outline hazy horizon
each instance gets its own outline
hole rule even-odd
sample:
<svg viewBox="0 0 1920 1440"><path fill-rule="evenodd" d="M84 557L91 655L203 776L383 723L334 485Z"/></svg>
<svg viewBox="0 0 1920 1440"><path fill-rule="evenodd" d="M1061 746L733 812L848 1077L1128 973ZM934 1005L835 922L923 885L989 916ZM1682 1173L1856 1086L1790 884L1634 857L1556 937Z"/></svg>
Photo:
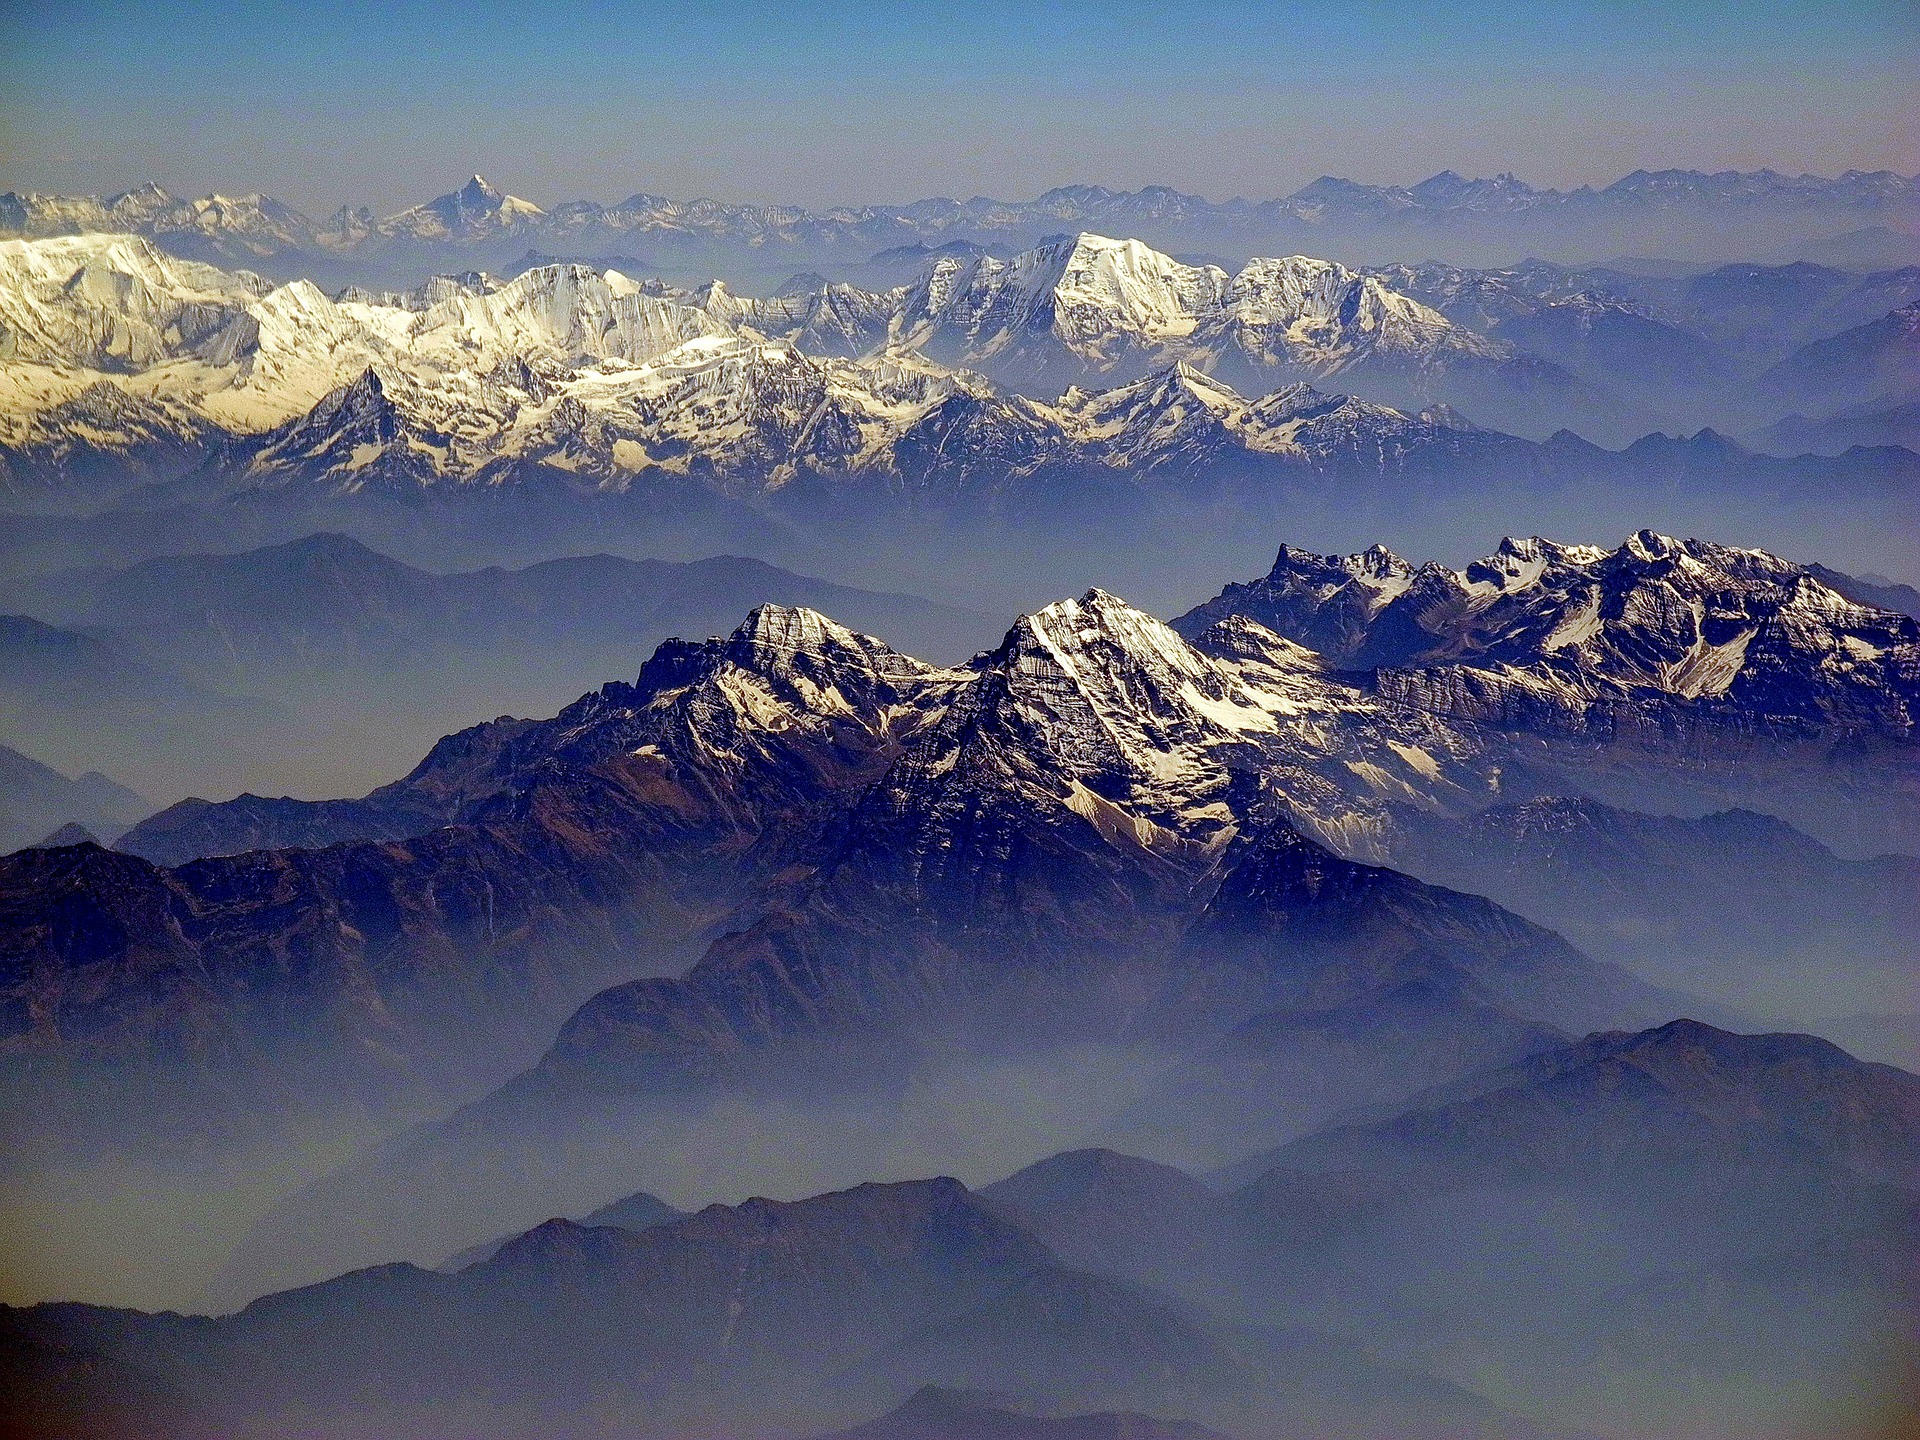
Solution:
<svg viewBox="0 0 1920 1440"><path fill-rule="evenodd" d="M1698 6L1677 17L1633 5L1566 0L1521 16L1481 3L1441 16L1394 4L1349 7L1214 5L1199 13L1146 4L1022 7L980 0L959 7L815 8L572 5L536 13L488 3L455 27L429 7L165 6L94 1L43 15L15 2L0 11L14 74L0 109L0 188L110 194L154 179L178 194L265 192L320 216L344 203L392 212L448 190L474 172L537 204L587 197L612 202L639 191L810 206L902 202L931 196L1025 198L1062 184L1166 185L1210 198L1283 196L1326 172L1377 183L1411 183L1447 168L1475 176L1510 171L1538 186L1604 185L1639 168L1775 169L1790 173L1920 169L1920 136L1908 78L1920 63L1920 22L1898 4ZM159 31L188 42L161 51L150 42Z"/></svg>

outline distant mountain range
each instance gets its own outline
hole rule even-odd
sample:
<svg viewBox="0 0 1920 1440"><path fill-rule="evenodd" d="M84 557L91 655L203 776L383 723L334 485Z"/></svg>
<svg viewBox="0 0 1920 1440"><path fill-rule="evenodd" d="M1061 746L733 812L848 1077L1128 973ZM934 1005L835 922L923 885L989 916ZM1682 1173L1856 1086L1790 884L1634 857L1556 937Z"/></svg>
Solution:
<svg viewBox="0 0 1920 1440"><path fill-rule="evenodd" d="M1162 187L820 210L661 199L533 205L480 179L396 214L311 218L263 196L0 199L0 1203L9 1256L0 1311L1 1428L56 1439L596 1440L1668 1440L1712 1434L1878 1440L1911 1408L1920 1194L1920 924L1920 507L1920 177L1667 171L1566 192L1445 173L1406 188L1325 178L1282 200L1211 202Z"/></svg>
<svg viewBox="0 0 1920 1440"><path fill-rule="evenodd" d="M897 206L846 206L817 211L785 206L673 200L643 192L611 205L581 200L540 207L474 176L457 190L383 218L349 206L318 222L265 195L177 199L153 183L109 198L0 194L0 233L31 237L96 232L143 233L186 258L263 268L287 278L331 263L333 273L413 277L461 254L491 268L530 248L586 257L641 250L659 263L758 253L793 270L868 257L885 249L966 241L1023 248L1049 234L1078 228L1136 235L1161 246L1253 254L1277 243L1396 250L1377 257L1403 261L1444 246L1480 252L1505 251L1505 264L1529 254L1573 250L1579 260L1620 253L1657 253L1680 259L1769 259L1787 241L1830 242L1865 231L1912 231L1920 215L1920 185L1893 172L1850 172L1834 178L1750 172L1642 171L1602 188L1541 189L1508 175L1470 180L1448 171L1413 186L1382 186L1325 176L1281 200L1212 202L1159 185L1128 193L1087 185L1063 186L1028 202L934 199Z"/></svg>
<svg viewBox="0 0 1920 1440"><path fill-rule="evenodd" d="M0 618L0 715L16 740L67 766L83 760L110 768L162 796L303 784L302 767L341 768L364 784L403 767L448 729L503 710L549 709L671 635L727 630L761 600L833 610L859 626L900 636L917 652L955 661L993 642L1001 626L985 616L911 596L855 589L733 555L679 563L587 554L527 566L441 573L401 563L347 536L323 533L231 554L176 555L124 568L61 570L8 586L1 606L31 613ZM32 844L64 820L93 818L111 839L138 815L109 819L92 811L56 817L12 843Z"/></svg>
<svg viewBox="0 0 1920 1440"><path fill-rule="evenodd" d="M1662 984L1706 994L1747 1013L1838 1020L1857 1013L1905 1014L1911 1004L1911 976L1920 959L1920 863L1909 855L1843 856L1772 815L1737 808L1695 817L1644 814L1587 798L1556 797L1493 806L1462 824L1407 813L1395 862L1428 880L1487 895L1564 933L1588 953L1613 960ZM1909 1066L1920 1063L1914 1037L1888 1036L1869 1056ZM1746 893L1748 902L1730 913L1725 896Z"/></svg>
<svg viewBox="0 0 1920 1440"><path fill-rule="evenodd" d="M803 605L844 615L851 625L898 634L915 652L958 660L990 643L999 627L988 618L909 596L860 591L734 555L680 563L602 555L563 558L521 568L438 573L401 563L348 536L324 533L234 554L180 555L122 568L58 572L16 585L13 600L57 622L113 638L152 662L238 691L266 692L282 681L402 672L420 683L451 667L486 663L518 666L522 678L570 668L583 681L669 635L728 629L757 602Z"/></svg>
<svg viewBox="0 0 1920 1440"><path fill-rule="evenodd" d="M75 843L82 838L110 842L151 807L148 801L95 771L71 778L9 747L0 746L0 854L38 842Z"/></svg>
<svg viewBox="0 0 1920 1440"><path fill-rule="evenodd" d="M1098 589L1030 611L965 664L928 664L800 605L761 604L727 635L661 643L638 671L538 720L499 718L444 737L406 776L356 800L240 799L170 807L107 848L85 840L0 856L0 1073L10 1184L132 1160L184 1185L179 1159L301 1176L238 1216L191 1212L213 1241L167 1274L220 1317L56 1304L0 1311L0 1360L40 1433L464 1435L483 1406L490 1434L1011 1436L1445 1433L1470 1437L1806 1432L1817 1416L1890 1404L1920 1188L1920 1079L1801 1033L1741 1034L1743 1001L1896 1020L1913 861L1852 858L1887 835L1920 836L1914 759L1920 625L1860 599L1884 589L1758 551L1640 531L1613 549L1513 538L1465 569L1293 550L1169 626ZM295 546L64 580L187 644L197 615L273 650L300 615L372 644L435 616L503 635L779 572L571 561L559 587L521 571L435 576L323 536ZM370 1141L316 1167L302 1145L347 1124ZM1739 903L1719 945L1672 937ZM1733 793L1768 811L1688 817ZM1593 936L1589 954L1525 910Z"/></svg>

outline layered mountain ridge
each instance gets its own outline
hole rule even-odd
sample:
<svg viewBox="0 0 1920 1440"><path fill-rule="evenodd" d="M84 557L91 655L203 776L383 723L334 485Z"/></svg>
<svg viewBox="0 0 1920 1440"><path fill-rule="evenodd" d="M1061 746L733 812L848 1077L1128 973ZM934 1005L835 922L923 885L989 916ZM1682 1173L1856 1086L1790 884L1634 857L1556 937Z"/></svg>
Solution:
<svg viewBox="0 0 1920 1440"><path fill-rule="evenodd" d="M389 1263L265 1297L214 1319L55 1304L0 1312L29 1413L42 1425L132 1417L143 1433L273 1433L293 1414L344 1433L460 1434L457 1401L479 1394L500 1434L536 1434L561 1414L581 1433L695 1434L721 1416L734 1433L768 1434L889 1412L840 1434L874 1440L1204 1440L1214 1434L1446 1433L1487 1439L1683 1431L1707 1415L1744 1426L1797 1425L1896 1405L1897 1368L1868 1337L1913 1315L1890 1263L1913 1233L1920 1123L1920 1080L1800 1034L1734 1034L1682 1019L1647 1031L1595 1033L1507 1066L1479 1071L1362 1122L1334 1125L1206 1179L1110 1149L1058 1153L976 1190L948 1177L872 1183L783 1203L759 1197L673 1216L644 1195L585 1224L550 1218L449 1274ZM1661 1343L1679 1353L1617 1369L1631 1341L1621 1305L1668 1319ZM1553 1246L1553 1224L1605 1226L1608 1255L1596 1265ZM1474 1272L1443 1327L1421 1305L1451 1263ZM1729 1344L1710 1296L1738 1295L1738 1343ZM1474 1390L1489 1354L1501 1357L1500 1405ZM590 1416L571 1399L585 1385L596 1395ZM397 1358L409 1378L402 1388L383 1379Z"/></svg>
<svg viewBox="0 0 1920 1440"><path fill-rule="evenodd" d="M1759 218L1786 232L1824 221L1834 232L1911 219L1917 205L1914 180L1887 172L1851 171L1834 178L1772 172L1641 171L1603 188L1537 188L1508 175L1471 180L1447 170L1413 186L1369 185L1326 175L1281 200L1212 202L1161 185L1127 193L1093 185L1068 185L1026 202L931 199L900 206L842 206L819 212L787 206L675 200L643 192L611 205L581 200L541 207L508 194L477 175L447 195L383 218L346 205L320 222L262 195L178 200L156 184L104 198L0 194L0 233L39 236L109 230L145 232L197 258L258 261L289 256L395 258L435 246L475 251L502 242L577 254L610 244L671 247L699 240L818 252L852 250L863 256L884 248L965 239L1024 243L1072 227L1126 229L1165 243L1227 243L1267 233L1478 237L1505 232L1545 239L1616 233L1621 225L1683 231L1687 224L1745 234Z"/></svg>
<svg viewBox="0 0 1920 1440"><path fill-rule="evenodd" d="M276 288L167 257L140 240L99 237L0 243L0 315L18 371L9 387L8 465L16 491L84 483L130 456L154 475L224 434L210 469L224 485L423 486L442 479L483 481L529 464L615 488L644 473L703 474L769 487L803 474L914 478L938 452L950 467L1173 468L1249 453L1307 463L1385 432L1396 450L1452 442L1450 428L1292 387L1254 404L1225 388L1224 373L1255 383L1355 374L1411 396L1453 383L1506 386L1519 358L1366 278L1319 260L1260 261L1237 276L1182 265L1137 243L1084 235L1006 261L938 259L920 283L878 296L827 285L811 296L741 302L717 284L682 292L575 265L537 267L511 281L452 284L417 297L323 296L304 280ZM1060 387L1159 376L1150 384L1102 392ZM980 368L1030 395L1006 394L978 376ZM991 432L1007 437L1000 446L971 444ZM1224 372L1209 383L1187 366Z"/></svg>

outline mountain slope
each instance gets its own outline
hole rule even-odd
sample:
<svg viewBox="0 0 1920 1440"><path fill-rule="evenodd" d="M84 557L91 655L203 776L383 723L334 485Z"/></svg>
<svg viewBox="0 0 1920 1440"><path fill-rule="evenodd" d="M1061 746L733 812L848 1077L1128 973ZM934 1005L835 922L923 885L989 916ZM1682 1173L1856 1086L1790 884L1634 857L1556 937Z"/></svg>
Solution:
<svg viewBox="0 0 1920 1440"><path fill-rule="evenodd" d="M15 1066L9 1104L59 1116L94 1084L129 1092L129 1112L113 1122L133 1136L144 1117L187 1127L262 1119L277 1104L299 1104L303 1069L324 1077L315 1098L459 1088L545 1032L564 1010L613 977L670 963L674 949L745 901L810 837L839 790L858 791L953 677L807 612L762 607L727 640L663 645L635 685L611 685L544 723L500 721L445 741L407 781L368 801L303 812L291 823L378 836L319 850L260 851L167 869L88 846L10 856L5 925L20 1008L5 1047L19 1058L59 1054L68 1077ZM130 1098L148 1084L184 1088L173 1107ZM91 924L49 927L44 917L78 904Z"/></svg>
<svg viewBox="0 0 1920 1440"><path fill-rule="evenodd" d="M1763 375L1758 383L1763 391L1789 399L1798 408L1837 409L1909 394L1920 374L1920 301L1914 301L1878 319L1802 347Z"/></svg>
<svg viewBox="0 0 1920 1440"><path fill-rule="evenodd" d="M1502 421L1508 413L1579 401L1568 382L1354 272L1306 257L1252 263L1230 282L1221 270L1189 267L1135 242L1082 234L1003 260L940 258L918 285L878 295L827 286L808 299L737 300L717 283L686 292L570 263L534 267L507 281L457 276L402 296L350 290L331 301L303 280L276 287L172 259L137 238L90 236L0 243L0 307L22 369L0 408L0 436L17 488L95 486L92 476L174 481L198 452L206 467L166 493L249 493L288 485L408 496L444 483L540 474L546 483L622 491L641 478L702 475L775 488L798 476L922 479L902 461L925 450L910 439L948 404L973 402L1040 427L1051 464L1120 468L1137 457L1105 445L1101 430L1047 404L1071 381L1128 382L1187 363L1257 389L1330 377L1415 410L1437 395ZM1367 424L1408 427L1401 449L1433 443L1413 422L1375 405ZM1029 395L1024 403L998 395L974 368ZM1286 451L1271 432L1252 452ZM1281 413L1264 422L1269 433L1299 417ZM1570 415L1522 428L1544 435ZM1295 461L1329 458L1309 443Z"/></svg>
<svg viewBox="0 0 1920 1440"><path fill-rule="evenodd" d="M1104 1256L1118 1275L1288 1323L1317 1324L1366 1339L1378 1355L1460 1381L1476 1378L1514 1406L1604 1435L1836 1431L1866 1436L1901 1406L1904 1362L1897 1349L1914 1322L1910 1261L1920 1177L1920 1079L1803 1035L1736 1035L1684 1019L1642 1033L1599 1033L1372 1110L1217 1173L1208 1185L1125 1156L1058 1156L981 1193L1019 1199L1022 1222L1080 1254Z"/></svg>
<svg viewBox="0 0 1920 1440"><path fill-rule="evenodd" d="M1207 658L1151 618L1098 593L1026 616L853 802L795 878L756 919L718 938L685 975L614 985L578 1009L538 1064L482 1102L380 1150L291 1201L238 1251L226 1283L239 1291L286 1279L289 1254L355 1264L365 1255L365 1222L342 1225L344 1213L389 1215L402 1253L444 1254L524 1215L564 1211L593 1193L636 1181L670 1196L759 1184L757 1149L715 1150L707 1115L780 1115L779 1133L821 1137L788 1156L814 1185L879 1164L928 1166L958 1143L998 1159L1096 1126L1072 1081L972 1140L915 1124L913 1097L924 1087L935 1107L991 1106L1003 1065L1086 1064L1107 1075L1112 1107L1167 1061L1257 1015L1353 1003L1393 977L1455 971L1526 1013L1570 1024L1663 1013L1662 998L1492 905L1338 858L1281 817L1285 805L1359 839L1381 791L1448 794L1445 765L1480 763L1470 750L1448 760L1431 732L1419 750L1398 740L1394 717L1370 709L1270 635L1236 663ZM1426 1082L1374 1053L1376 1093L1403 1093ZM818 1129L851 1104L871 1111L858 1142ZM445 1203L417 1204L423 1174ZM632 1174L633 1154L646 1153L658 1172Z"/></svg>
<svg viewBox="0 0 1920 1440"><path fill-rule="evenodd" d="M1487 895L1555 927L1589 953L1615 960L1650 978L1759 1014L1790 1017L1804 1026L1855 1012L1895 1012L1905 1008L1920 926L1920 861L1898 855L1849 860L1776 818L1749 810L1729 810L1694 818L1647 815L1585 799L1559 797L1491 807L1461 823L1411 816L1401 833L1396 862L1424 877Z"/></svg>

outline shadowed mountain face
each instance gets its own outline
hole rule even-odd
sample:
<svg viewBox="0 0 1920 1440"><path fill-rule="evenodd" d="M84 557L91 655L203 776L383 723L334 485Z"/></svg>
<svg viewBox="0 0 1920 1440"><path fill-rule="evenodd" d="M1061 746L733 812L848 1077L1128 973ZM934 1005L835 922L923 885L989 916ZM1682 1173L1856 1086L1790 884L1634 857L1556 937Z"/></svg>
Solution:
<svg viewBox="0 0 1920 1440"><path fill-rule="evenodd" d="M1510 1403L1606 1434L1796 1433L1795 1425L1865 1434L1899 1402L1903 1343L1919 1313L1911 1252L1920 1218L1920 1081L1905 1071L1858 1061L1810 1035L1737 1035L1685 1020L1645 1032L1598 1034L1477 1075L1235 1164L1204 1184L1165 1167L1103 1151L1057 1156L981 1192L1070 1258L1246 1316L1320 1325L1369 1338L1380 1355L1494 1389Z"/></svg>
<svg viewBox="0 0 1920 1440"><path fill-rule="evenodd" d="M785 1204L756 1199L633 1228L549 1220L453 1275L387 1265L263 1299L217 1320L56 1305L0 1312L14 1364L39 1394L78 1364L129 1380L113 1405L146 1417L150 1433L280 1434L295 1418L325 1435L458 1434L482 1412L490 1435L788 1434L796 1427L875 1437L1201 1437L1207 1434L1541 1436L1574 1432L1522 1417L1546 1413L1591 1435L1687 1435L1710 1414L1733 1433L1797 1433L1837 1416L1846 1435L1895 1401L1893 1339L1914 1317L1908 1250L1920 1192L1920 1080L1802 1035L1741 1036L1683 1020L1647 1032L1595 1034L1246 1161L1214 1184L1112 1150L1063 1153L973 1194L951 1179L873 1185ZM1658 1313L1663 1348L1618 1363L1626 1328ZM106 1400L72 1386L64 1401L84 1418L109 1410ZM1741 1346L1726 1327L1728 1287L1737 1297Z"/></svg>
<svg viewBox="0 0 1920 1440"><path fill-rule="evenodd" d="M1801 347L1760 378L1763 389L1820 413L1911 393L1920 374L1920 302L1910 303L1870 322Z"/></svg>
<svg viewBox="0 0 1920 1440"><path fill-rule="evenodd" d="M499 720L446 739L407 777L358 801L184 805L140 825L123 843L164 860L276 844L172 865L85 847L15 856L4 893L20 1020L8 1045L24 1058L12 1112L45 1144L137 1143L144 1124L187 1135L257 1134L289 1106L436 1107L492 1090L453 1116L415 1128L278 1206L231 1260L220 1293L235 1297L398 1254L429 1264L548 1214L576 1214L642 1186L678 1204L756 1188L770 1173L804 1189L947 1167L978 1176L1066 1145L1107 1140L1204 1167L1475 1068L1514 1060L1593 1027L1654 1022L1683 1004L1495 904L1335 852L1381 853L1475 813L1522 777L1581 757L1397 704L1244 616L1228 616L1194 643L1100 591L1022 617L998 648L958 671L922 664L809 611L764 606L728 638L662 645L634 683L609 685L544 722ZM1835 602L1846 626L1911 623ZM1776 664L1799 684L1818 670L1788 646ZM1656 754L1641 777L1684 773ZM715 1124L752 1138L716 1148Z"/></svg>
<svg viewBox="0 0 1920 1440"><path fill-rule="evenodd" d="M785 1205L753 1199L638 1232L549 1221L454 1276L389 1265L260 1300L233 1315L207 1321L56 1305L0 1312L0 1322L31 1380L56 1370L61 1354L121 1368L172 1401L150 1425L267 1435L300 1416L330 1435L457 1435L483 1411L489 1435L532 1436L559 1422L573 1435L755 1433L840 1423L918 1391L918 1398L877 1424L908 1428L944 1420L1013 1427L980 1434L1204 1438L1204 1425L1113 1413L1134 1403L1272 1434L1406 1433L1437 1420L1458 1436L1519 1437L1550 1433L1459 1388L1371 1358L1350 1342L1320 1333L1248 1329L1120 1281L1064 1267L1040 1241L949 1179L874 1185ZM956 1395L926 1395L926 1387L972 1388L991 1378L1021 1410L1098 1408L1076 1421L1049 1421L1008 1410L967 1418Z"/></svg>
<svg viewBox="0 0 1920 1440"><path fill-rule="evenodd" d="M1276 1095L1262 1134L1292 1134L1343 1105L1342 1090L1390 1099L1449 1073L1444 1056L1501 1060L1526 1051L1540 1033L1666 1014L1666 998L1494 905L1337 856L1286 817L1286 799L1353 833L1374 800L1341 757L1363 742L1417 782L1432 751L1398 755L1369 733L1386 722L1308 667L1292 675L1210 659L1149 618L1099 593L1030 615L969 673L921 680L958 688L841 815L757 917L717 939L685 975L616 984L582 1005L526 1074L444 1124L415 1131L289 1203L234 1257L232 1293L284 1278L288 1256L326 1256L336 1266L369 1259L366 1224L341 1220L372 1206L401 1252L435 1257L500 1229L503 1220L568 1210L635 1182L674 1197L755 1184L758 1147L716 1153L705 1127L741 1113L816 1185L933 1161L949 1143L978 1148L979 1165L1092 1134L1166 1063L1260 1017L1287 1041L1273 1050L1274 1073L1333 1065L1314 1094ZM1329 1043L1327 1014L1411 984L1443 998L1411 1007L1394 1044ZM1200 1127L1230 1129L1242 1106L1220 1088L1197 1087L1168 1102ZM1019 1106L993 1098L1044 1059L1078 1078L1032 1088ZM967 1139L952 1130L971 1106L999 1116ZM442 1198L425 1207L408 1198L425 1185ZM1288 743L1295 727L1329 756ZM634 1173L635 1153L658 1168Z"/></svg>
<svg viewBox="0 0 1920 1440"><path fill-rule="evenodd" d="M726 640L663 647L635 685L612 685L541 725L504 721L443 743L392 798L297 812L307 840L410 834L412 839L357 838L319 850L264 850L168 868L87 845L8 857L4 907L18 1017L7 1047L21 1055L59 1056L76 1104L98 1084L131 1100L152 1080L199 1090L199 1105L135 1107L121 1119L130 1133L161 1120L191 1129L235 1106L258 1115L265 1094L292 1099L309 1066L379 1103L383 1091L466 1086L539 1037L591 990L617 975L671 968L681 948L755 894L818 828L822 807L867 782L952 677L805 612L766 608ZM30 1117L41 1079L29 1073L14 1099ZM56 1134L59 1122L42 1116L33 1129Z"/></svg>
<svg viewBox="0 0 1920 1440"><path fill-rule="evenodd" d="M1846 1171L1865 1181L1912 1189L1920 1178L1920 1078L1893 1067L1856 1061L1831 1043L1803 1035L1740 1036L1682 1019L1645 1033L1604 1032L1466 1083L1462 1098L1443 1098L1389 1121L1342 1127L1235 1167L1242 1174L1283 1164L1312 1173L1367 1171L1385 1181L1435 1187L1470 1186L1486 1178L1491 1163L1508 1179L1569 1178L1630 1181L1634 1170L1678 1160L1706 1178L1718 1166L1727 1169L1714 1183L1731 1184L1744 1156L1784 1172Z"/></svg>

